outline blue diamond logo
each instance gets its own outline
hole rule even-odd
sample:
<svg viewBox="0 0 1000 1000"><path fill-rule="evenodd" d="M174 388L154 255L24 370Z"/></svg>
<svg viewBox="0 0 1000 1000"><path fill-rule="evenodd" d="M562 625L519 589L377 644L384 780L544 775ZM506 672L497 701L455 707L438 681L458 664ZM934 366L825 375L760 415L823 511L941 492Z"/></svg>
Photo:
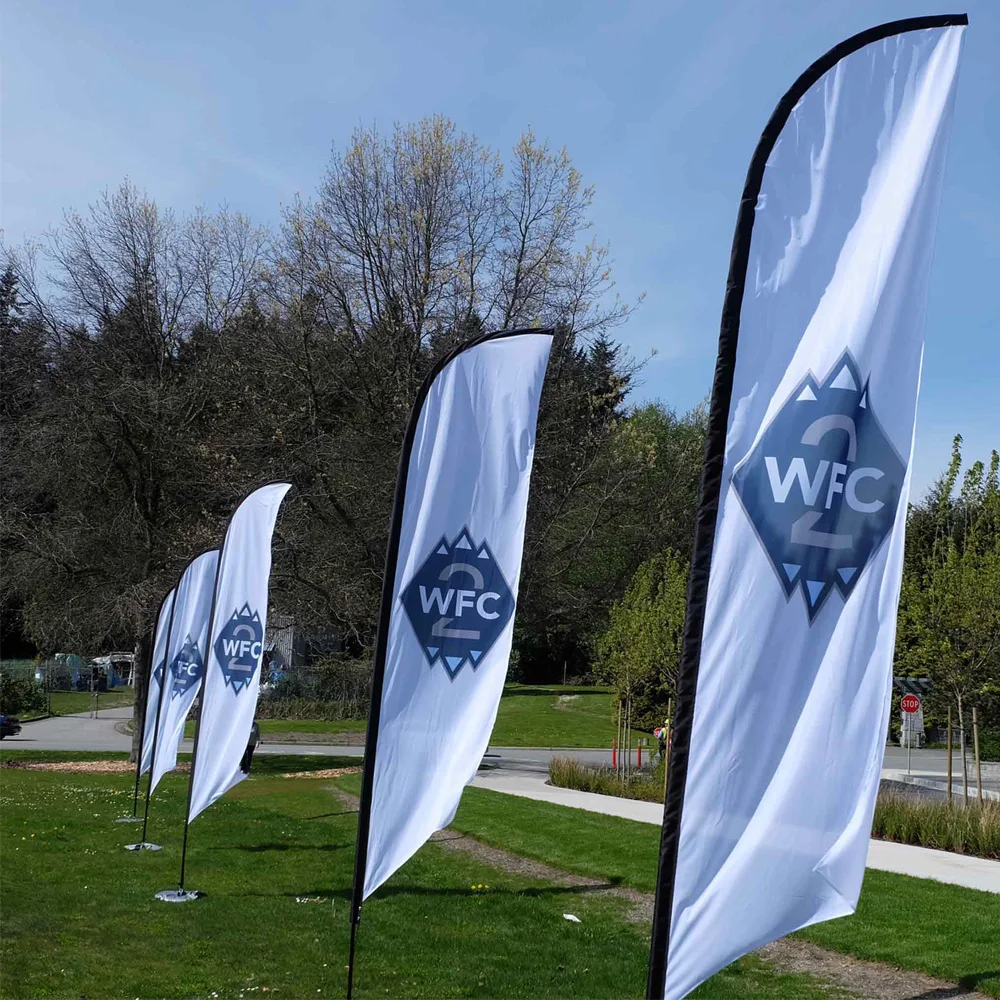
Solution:
<svg viewBox="0 0 1000 1000"><path fill-rule="evenodd" d="M240 611L235 610L218 635L213 648L225 678L225 683L232 686L237 694L249 685L260 664L263 651L263 630L258 613L245 604Z"/></svg>
<svg viewBox="0 0 1000 1000"><path fill-rule="evenodd" d="M440 663L453 680L466 663L475 669L491 648L512 618L515 604L513 596L486 541L476 544L466 527L451 542L443 537L402 592L401 601L429 665Z"/></svg>
<svg viewBox="0 0 1000 1000"><path fill-rule="evenodd" d="M846 602L867 565L893 527L906 467L876 418L868 386L851 354L846 351L821 381L810 373L797 385L749 455L738 465L732 477L733 486L772 564L787 599L797 588L802 594L810 624L836 589Z"/></svg>
<svg viewBox="0 0 1000 1000"><path fill-rule="evenodd" d="M200 681L204 670L204 661L196 644L188 634L184 643L172 661L170 667L170 672L173 679L171 697L179 697L188 691Z"/></svg>

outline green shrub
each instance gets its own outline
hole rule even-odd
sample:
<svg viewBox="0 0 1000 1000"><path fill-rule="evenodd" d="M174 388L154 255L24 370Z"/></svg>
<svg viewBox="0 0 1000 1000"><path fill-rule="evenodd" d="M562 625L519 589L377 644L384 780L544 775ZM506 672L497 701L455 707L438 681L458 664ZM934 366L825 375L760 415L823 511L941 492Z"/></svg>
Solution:
<svg viewBox="0 0 1000 1000"><path fill-rule="evenodd" d="M370 661L351 658L341 654L335 654L310 667L294 667L289 669L272 685L261 691L257 713L258 718L338 721L350 719L363 719L367 717L370 698L372 666Z"/></svg>
<svg viewBox="0 0 1000 1000"><path fill-rule="evenodd" d="M4 670L0 675L0 714L9 715L16 715L42 711L46 703L45 694L41 684L35 680L33 672Z"/></svg>

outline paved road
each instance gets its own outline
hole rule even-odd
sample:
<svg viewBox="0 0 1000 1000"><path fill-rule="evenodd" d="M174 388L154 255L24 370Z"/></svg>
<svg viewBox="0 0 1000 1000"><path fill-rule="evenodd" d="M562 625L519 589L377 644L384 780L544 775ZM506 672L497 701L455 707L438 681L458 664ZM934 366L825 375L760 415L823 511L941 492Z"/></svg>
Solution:
<svg viewBox="0 0 1000 1000"><path fill-rule="evenodd" d="M3 749L83 750L92 751L128 751L131 747L131 738L117 729L116 725L130 718L133 710L128 707L100 711L96 719L88 713L51 718L25 723L19 736L5 738ZM555 757L571 757L590 766L612 763L610 750L568 748L490 747L483 762L500 770L539 775L547 774L550 762ZM293 744L263 743L258 750L259 754L314 755L359 757L363 755L363 747L326 744ZM910 778L943 786L947 768L947 752L942 750L917 750L912 753ZM886 747L882 777L896 780L907 780L907 751L897 747ZM993 765L984 776L984 790L1000 798L1000 767ZM953 791L961 793L960 755L953 755ZM192 740L183 740L180 747L181 752L192 752ZM975 779L970 763L970 793L975 795Z"/></svg>

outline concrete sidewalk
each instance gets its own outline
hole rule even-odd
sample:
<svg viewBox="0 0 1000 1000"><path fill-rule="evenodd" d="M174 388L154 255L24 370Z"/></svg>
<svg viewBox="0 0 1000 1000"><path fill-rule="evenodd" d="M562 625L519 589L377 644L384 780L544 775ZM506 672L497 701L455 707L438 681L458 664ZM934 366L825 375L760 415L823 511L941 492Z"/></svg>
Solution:
<svg viewBox="0 0 1000 1000"><path fill-rule="evenodd" d="M1000 894L1000 862L919 847L876 840L870 840L867 867ZM660 804L578 791L549 785L544 778L529 774L494 771L475 778L473 786L498 792L659 826L662 822L663 808Z"/></svg>

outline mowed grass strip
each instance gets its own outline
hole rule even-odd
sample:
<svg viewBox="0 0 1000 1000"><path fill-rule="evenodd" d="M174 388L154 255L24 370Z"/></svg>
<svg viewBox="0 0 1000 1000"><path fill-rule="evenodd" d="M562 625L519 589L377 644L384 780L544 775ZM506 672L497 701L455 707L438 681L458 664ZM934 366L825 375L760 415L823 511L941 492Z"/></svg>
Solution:
<svg viewBox="0 0 1000 1000"><path fill-rule="evenodd" d="M616 729L612 694L610 688L554 685L544 686L509 684L505 688L490 742L491 746L525 746L611 749ZM326 734L365 733L365 720L266 720L259 720L261 732L279 742L281 734ZM193 738L194 726L190 721L184 731L188 738ZM633 738L641 736L652 738L636 731Z"/></svg>
<svg viewBox="0 0 1000 1000"><path fill-rule="evenodd" d="M187 884L208 893L194 904L170 905L153 900L155 891L176 885L186 785L179 775L167 775L153 804L149 838L164 845L162 852L125 853L123 846L136 832L111 822L130 807L131 783L127 776L67 775L6 769L0 772L0 847L2 851L2 997L251 997L267 990L281 997L343 996L348 939L348 897L352 871L356 813L345 808L328 780L255 776L197 818L190 831ZM356 984L357 996L440 997L640 997L644 993L649 931L624 920L624 904L504 872L430 844L367 903L360 932ZM756 959L747 959L714 979L701 994L708 997L828 998L829 991L810 976L778 974ZM577 914L582 923L566 922L563 913Z"/></svg>
<svg viewBox="0 0 1000 1000"><path fill-rule="evenodd" d="M982 992L1000 997L1000 895L869 869L866 874L858 909L854 915L809 927L796 935L832 950L919 971L957 983L972 984ZM584 876L608 878L643 891L654 892L660 830L655 826L474 788L466 790L452 827L485 842Z"/></svg>

